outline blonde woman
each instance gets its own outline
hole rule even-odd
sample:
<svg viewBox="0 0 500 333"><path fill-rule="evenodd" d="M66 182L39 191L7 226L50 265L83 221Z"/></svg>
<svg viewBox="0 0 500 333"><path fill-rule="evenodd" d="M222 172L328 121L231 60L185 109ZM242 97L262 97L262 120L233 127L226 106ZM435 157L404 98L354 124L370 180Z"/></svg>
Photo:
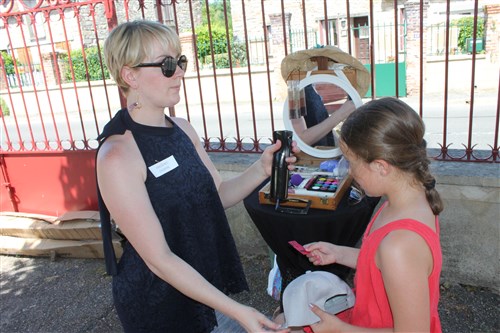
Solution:
<svg viewBox="0 0 500 333"><path fill-rule="evenodd" d="M187 64L186 56L181 55L180 39L171 28L156 22L136 21L121 24L111 32L104 45L106 66L126 97L128 107L119 111L107 125L99 137L100 143L96 164L102 211L107 208L126 239L118 266L108 256L107 261L113 275L113 291L114 303L125 332L189 332L198 333L211 332L217 324L213 308L236 320L249 332L275 331L277 325L253 308L237 303L225 294L243 291L248 288L236 248L223 210L239 202L271 174L272 154L280 148L280 142L267 148L257 162L235 179L223 181L201 144L199 137L187 120L165 116L164 109L179 103L181 85ZM296 157L290 157L287 162L294 162ZM103 225L103 232L108 226Z"/></svg>

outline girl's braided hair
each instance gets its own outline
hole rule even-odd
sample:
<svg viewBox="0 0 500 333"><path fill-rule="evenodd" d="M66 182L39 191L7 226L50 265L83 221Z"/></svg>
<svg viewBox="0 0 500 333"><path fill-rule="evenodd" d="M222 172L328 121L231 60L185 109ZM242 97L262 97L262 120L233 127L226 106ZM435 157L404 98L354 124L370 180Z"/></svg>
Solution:
<svg viewBox="0 0 500 333"><path fill-rule="evenodd" d="M425 127L421 118L411 107L399 99L388 97L371 101L361 106L346 119L341 129L341 140L348 146L351 151L368 163L378 159L384 160L406 173L413 175L416 183L424 187L427 200L434 214L438 215L443 209L443 204L439 194L435 188L435 179L429 169L430 162L427 154L426 143L424 139Z"/></svg>

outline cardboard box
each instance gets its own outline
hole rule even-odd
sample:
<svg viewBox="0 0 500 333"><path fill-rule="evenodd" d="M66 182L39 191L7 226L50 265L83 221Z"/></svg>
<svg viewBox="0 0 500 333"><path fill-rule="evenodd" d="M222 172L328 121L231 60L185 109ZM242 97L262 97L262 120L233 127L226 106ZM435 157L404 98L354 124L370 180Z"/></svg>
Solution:
<svg viewBox="0 0 500 333"><path fill-rule="evenodd" d="M25 238L5 236L0 236L0 254L15 255L21 255L41 257L57 257L80 258L104 258L102 241L94 240L57 240L51 239ZM114 239L113 244L116 256L120 258L122 254L122 248L118 239Z"/></svg>
<svg viewBox="0 0 500 333"><path fill-rule="evenodd" d="M0 214L0 235L6 236L62 240L101 240L101 235L100 222L98 212L89 211L72 214L67 213L61 217L51 217L43 215L4 212Z"/></svg>
<svg viewBox="0 0 500 333"><path fill-rule="evenodd" d="M68 212L59 217L36 214L31 214L16 212L0 212L0 254L15 255L62 257L83 258L104 258L99 215L98 211L79 211L77 212ZM113 244L116 256L120 257L122 253L121 239L116 233L113 237Z"/></svg>

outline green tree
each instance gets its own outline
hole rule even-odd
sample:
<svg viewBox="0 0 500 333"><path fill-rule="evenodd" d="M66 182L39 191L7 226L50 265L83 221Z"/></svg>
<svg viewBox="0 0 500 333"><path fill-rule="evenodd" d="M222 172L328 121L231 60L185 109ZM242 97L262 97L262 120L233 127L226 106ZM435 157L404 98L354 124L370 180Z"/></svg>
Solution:
<svg viewBox="0 0 500 333"><path fill-rule="evenodd" d="M210 56L211 54L210 35L207 24L206 26L201 26L196 30L197 38L198 57L202 63L206 63L211 61ZM220 54L227 53L227 49L226 32L224 28L216 26L211 29L212 41L213 52L215 55Z"/></svg>
<svg viewBox="0 0 500 333"><path fill-rule="evenodd" d="M108 69L103 65L104 79L101 70L101 64L100 59L102 59L102 53L100 56L99 54L97 46L93 46L84 49L88 71L88 76L86 71L85 63L82 50L73 50L70 55L71 57L71 62L76 82L85 81L88 79L92 81L93 80L99 80L106 79L110 78ZM70 70L65 71L65 81L72 81L72 74ZM69 62L66 57L67 65L69 70Z"/></svg>
<svg viewBox="0 0 500 333"><path fill-rule="evenodd" d="M15 73L14 66L14 62L11 56L5 51L1 51L1 54L3 62L5 69L7 75L13 74Z"/></svg>
<svg viewBox="0 0 500 333"><path fill-rule="evenodd" d="M210 22L212 27L216 26L220 26L225 29L224 1L225 0L214 0L209 2ZM232 35L232 27L231 10L230 1L226 1L226 9L228 22L228 26L230 35ZM205 1L202 1L202 25L207 27L208 23L207 9L205 5Z"/></svg>
<svg viewBox="0 0 500 333"><path fill-rule="evenodd" d="M226 68L230 65L228 53L228 44L231 44L231 53L232 57L231 62L234 66L242 66L247 65L245 44L235 41L233 37L230 1L225 1L226 15L224 11L224 0L214 0L209 2L210 24L210 29L209 29L207 12L204 0L202 3L202 24L196 28L198 56L201 63L206 64L212 62L212 51L214 55L215 67L220 68ZM212 46L210 43L210 31L212 39ZM226 30L226 17L228 29Z"/></svg>
<svg viewBox="0 0 500 333"><path fill-rule="evenodd" d="M465 17L458 19L453 22L459 29L458 46L463 52L467 52L467 39L469 38L482 39L484 35L484 22L483 18L479 17L477 19L477 32L476 36L473 36L474 28L474 17L470 16L469 17Z"/></svg>
<svg viewBox="0 0 500 333"><path fill-rule="evenodd" d="M5 116L9 116L10 114L10 110L7 104L3 98L1 96L0 99L0 117Z"/></svg>

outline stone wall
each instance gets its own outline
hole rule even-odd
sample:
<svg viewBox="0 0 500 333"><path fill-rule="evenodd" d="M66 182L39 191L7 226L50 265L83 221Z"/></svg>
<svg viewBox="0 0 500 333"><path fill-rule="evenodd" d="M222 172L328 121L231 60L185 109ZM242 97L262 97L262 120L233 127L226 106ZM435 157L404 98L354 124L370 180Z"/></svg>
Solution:
<svg viewBox="0 0 500 333"><path fill-rule="evenodd" d="M426 58L427 37L425 38L427 30L425 24L422 32L423 40L420 36L420 20L421 22L420 6L420 2L407 2L405 5L405 9L407 17L407 28L406 45L407 49L406 60L406 73L407 77L406 84L406 88L407 94L411 96L420 93L420 87L419 85L422 80L420 73L420 64L423 63L423 71L425 74ZM426 0L423 5L423 12L422 14L423 22L425 22L427 18L428 3ZM420 56L421 48L424 50L422 57Z"/></svg>
<svg viewBox="0 0 500 333"><path fill-rule="evenodd" d="M485 49L486 53L490 55L490 59L492 63L498 63L499 59L500 33L500 4L495 5L491 5L485 6L486 19L485 22Z"/></svg>

